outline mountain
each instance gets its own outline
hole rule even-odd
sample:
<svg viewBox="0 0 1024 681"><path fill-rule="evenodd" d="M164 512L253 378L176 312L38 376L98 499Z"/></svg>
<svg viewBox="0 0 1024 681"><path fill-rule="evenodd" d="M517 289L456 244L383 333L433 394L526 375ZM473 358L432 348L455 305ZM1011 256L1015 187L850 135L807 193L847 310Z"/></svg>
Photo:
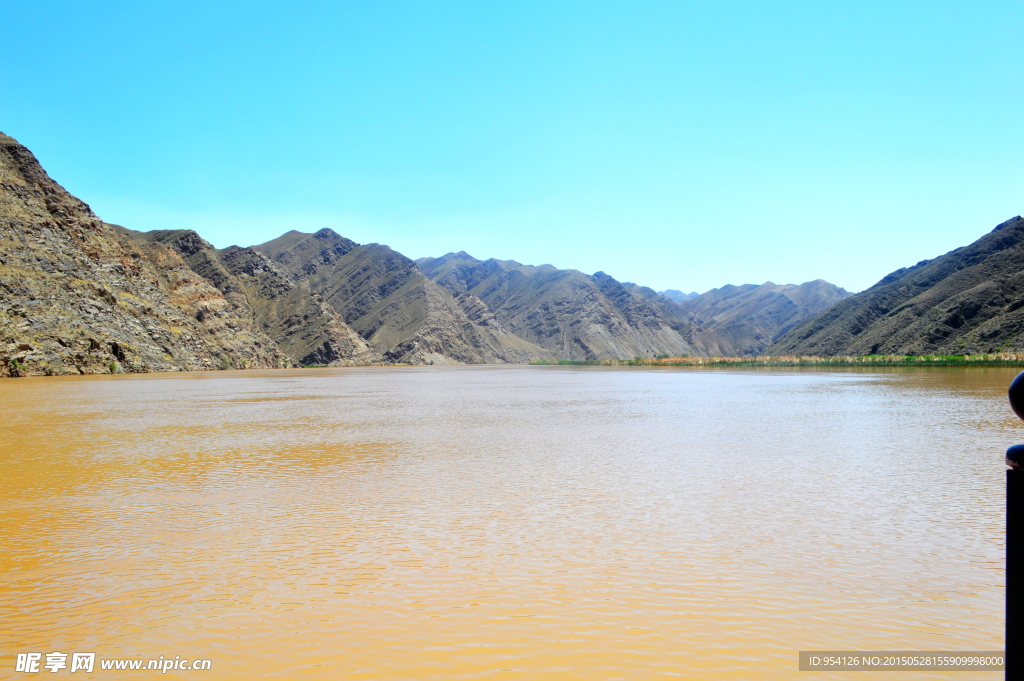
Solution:
<svg viewBox="0 0 1024 681"><path fill-rule="evenodd" d="M479 260L462 251L437 258L422 258L416 262L425 275L455 294L469 293L479 298L510 331L553 352L558 358L581 359L607 359L664 354L675 355L751 355L764 353L772 341L809 316L813 316L850 295L845 290L821 280L795 285L777 285L770 282L762 285L726 286L679 302L648 287L618 281L601 271L590 276L574 270L561 270L549 265L529 266L508 260Z"/></svg>
<svg viewBox="0 0 1024 681"><path fill-rule="evenodd" d="M763 354L773 342L805 319L820 313L851 295L843 289L820 279L798 285L777 285L771 282L760 285L724 286L679 303L680 318L688 322L685 338L700 354L708 356L743 356Z"/></svg>
<svg viewBox="0 0 1024 681"><path fill-rule="evenodd" d="M575 270L562 270L549 265L529 266L513 261L489 260L481 261L462 251L435 258L422 258L416 262L423 274L458 297L468 295L482 301L500 323L516 335L547 350L556 357L567 359L611 359L667 353L673 355L692 354L693 350L675 327L677 321L661 313L645 299L632 293L628 288L603 272L590 276Z"/></svg>
<svg viewBox="0 0 1024 681"><path fill-rule="evenodd" d="M294 284L278 271L267 257L254 249L235 246L219 251L192 230L160 230L143 233L115 226L118 231L146 242L163 244L174 249L191 269L215 286L235 308L248 310L256 324L282 351L302 364L345 366L368 364L382 360L330 305L306 286Z"/></svg>
<svg viewBox="0 0 1024 681"><path fill-rule="evenodd" d="M416 262L382 244L359 244L326 228L313 233L292 231L259 246L217 249L193 230L138 231L106 223L49 177L29 150L0 132L0 373L8 375L162 371L314 365L485 363L559 359L616 359L636 356L756 353L791 326L842 298L845 292L821 280L797 286L724 287L695 297L672 290L663 293L598 272L592 275L545 265L535 267L508 260L478 260L461 251Z"/></svg>
<svg viewBox="0 0 1024 681"><path fill-rule="evenodd" d="M9 375L101 373L112 371L167 371L233 367L274 367L291 362L255 324L249 311L233 305L218 288L191 270L178 253L162 244L140 242L122 234L99 219L87 205L67 192L47 175L30 151L0 132L0 371Z"/></svg>
<svg viewBox="0 0 1024 681"><path fill-rule="evenodd" d="M659 294L676 303L681 303L685 301L698 296L698 292L685 293L679 290L673 289L669 289L659 292Z"/></svg>
<svg viewBox="0 0 1024 681"><path fill-rule="evenodd" d="M463 291L454 295L426 277L412 260L386 246L378 244L359 245L327 228L313 234L291 231L277 239L254 247L293 281L320 295L340 313L344 321L365 339L372 349L389 361L413 363L440 363L523 362L554 357L551 353L507 330L480 299Z"/></svg>
<svg viewBox="0 0 1024 681"><path fill-rule="evenodd" d="M968 354L1011 349L1020 352L1024 347L1024 222L1018 216L1002 223L973 243L931 260L925 260L889 274L872 287L841 302L821 314L806 320L779 339L770 349L772 354L845 355L850 354Z"/></svg>

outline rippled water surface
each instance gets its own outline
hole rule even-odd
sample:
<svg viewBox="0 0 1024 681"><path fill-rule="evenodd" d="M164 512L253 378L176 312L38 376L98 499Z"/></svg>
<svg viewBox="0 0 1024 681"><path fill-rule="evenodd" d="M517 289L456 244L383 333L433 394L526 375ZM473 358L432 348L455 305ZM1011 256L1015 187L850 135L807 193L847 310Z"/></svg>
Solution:
<svg viewBox="0 0 1024 681"><path fill-rule="evenodd" d="M167 672L178 678L426 679L887 678L885 673L797 674L797 650L991 650L1003 648L1004 449L1024 436L1004 397L1014 369L836 370L640 370L557 367L427 367L0 380L0 677L12 676L16 652L95 651L99 658L177 656L212 659L211 672ZM963 673L914 673L914 678L967 678Z"/></svg>

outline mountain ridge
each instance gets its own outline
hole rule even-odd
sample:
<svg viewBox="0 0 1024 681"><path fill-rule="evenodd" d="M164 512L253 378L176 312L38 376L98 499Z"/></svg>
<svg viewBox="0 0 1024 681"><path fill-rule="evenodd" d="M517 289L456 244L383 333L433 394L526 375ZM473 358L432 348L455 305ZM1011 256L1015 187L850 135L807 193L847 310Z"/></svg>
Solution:
<svg viewBox="0 0 1024 681"><path fill-rule="evenodd" d="M473 295L454 296L424 276L415 262L400 253L380 244L360 245L325 227L311 235L293 230L280 238L252 247L268 257L294 281L304 283L337 308L347 323L361 335L372 348L390 361L425 363L525 362L535 358L551 358L549 353L506 330Z"/></svg>
<svg viewBox="0 0 1024 681"><path fill-rule="evenodd" d="M1001 223L971 244L888 274L872 287L799 324L773 345L770 354L972 354L1024 347L1024 220L1019 215Z"/></svg>
<svg viewBox="0 0 1024 681"><path fill-rule="evenodd" d="M806 317L818 313L850 293L821 279L801 284L724 287L677 302L648 287L628 282L619 282L602 271L589 276L577 270L560 270L550 265L530 266L511 260L480 260L461 250L435 258L421 258L416 261L425 275L454 292L471 292L484 301L511 330L573 360L614 359L633 356L680 355L751 355L763 353L775 338ZM741 307L727 301L726 290L748 293ZM602 304L595 304L598 296L604 299ZM726 308L737 308L728 316Z"/></svg>
<svg viewBox="0 0 1024 681"><path fill-rule="evenodd" d="M601 359L663 353L688 355L692 350L679 334L645 302L631 295L614 279L600 272L592 276L575 270L561 270L549 265L529 266L513 261L492 259L481 261L462 252L416 261L425 275L455 294L471 294L478 298L514 333L566 359Z"/></svg>

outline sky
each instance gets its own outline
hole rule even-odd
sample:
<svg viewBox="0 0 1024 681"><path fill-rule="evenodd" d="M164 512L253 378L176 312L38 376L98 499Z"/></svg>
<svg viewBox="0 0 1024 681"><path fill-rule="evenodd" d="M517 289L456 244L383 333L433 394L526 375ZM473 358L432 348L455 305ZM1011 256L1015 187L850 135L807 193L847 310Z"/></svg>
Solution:
<svg viewBox="0 0 1024 681"><path fill-rule="evenodd" d="M869 287L889 272L967 244L1024 210L1024 53L1024 2L600 3L301 3L9 3L3 10L4 39L0 43L0 130L29 147L52 177L108 221L139 230L189 228L219 247L260 244L290 229L312 232L326 226L360 243L381 242L413 258L464 250L470 254L607 274L655 288L702 292L725 284L796 283L821 278L855 292Z"/></svg>

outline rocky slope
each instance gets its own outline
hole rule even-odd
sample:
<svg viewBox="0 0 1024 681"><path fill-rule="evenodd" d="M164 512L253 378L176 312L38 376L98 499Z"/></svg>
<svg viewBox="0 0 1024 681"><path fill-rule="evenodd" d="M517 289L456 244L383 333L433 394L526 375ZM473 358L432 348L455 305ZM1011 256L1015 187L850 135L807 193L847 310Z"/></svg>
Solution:
<svg viewBox="0 0 1024 681"><path fill-rule="evenodd" d="M161 243L173 248L193 270L220 290L236 308L250 311L254 323L286 354L304 365L349 366L382 361L327 302L304 286L294 284L278 271L266 256L253 249L234 246L219 251L192 230L137 232L118 227L120 231L142 241Z"/></svg>
<svg viewBox="0 0 1024 681"><path fill-rule="evenodd" d="M865 354L968 354L1004 350L1018 352L1024 350L1024 234L1024 220L1019 215L1003 223L970 245L891 273L872 287L839 303L818 316L808 319L781 338L769 349L772 354L856 355Z"/></svg>
<svg viewBox="0 0 1024 681"><path fill-rule="evenodd" d="M821 279L797 285L777 285L771 282L760 285L724 286L679 303L680 317L689 323L684 334L689 343L701 354L707 356L743 356L763 354L772 343L802 321L827 309L851 295L846 291Z"/></svg>
<svg viewBox="0 0 1024 681"><path fill-rule="evenodd" d="M692 349L673 326L673 322L611 277L600 272L592 276L573 270L561 270L549 265L536 267L523 265L514 261L478 260L460 251L437 258L422 258L416 263L426 275L456 295L471 295L480 299L503 325L518 336L547 349L557 357L567 359L610 359L666 353L675 355L692 353Z"/></svg>
<svg viewBox="0 0 1024 681"><path fill-rule="evenodd" d="M412 260L381 244L359 245L327 228L312 234L294 231L253 248L266 256L293 281L320 295L340 313L345 322L363 337L373 350L389 361L419 364L434 363L523 362L554 357L550 352L510 332L476 296L462 292L451 293L428 279Z"/></svg>
<svg viewBox="0 0 1024 681"><path fill-rule="evenodd" d="M247 311L238 309L213 285L190 269L178 253L162 244L137 242L102 222L85 203L71 195L49 177L29 150L0 132L0 373L7 375L102 373L114 371L162 371L236 367L273 367L291 362L254 323Z"/></svg>
<svg viewBox="0 0 1024 681"><path fill-rule="evenodd" d="M822 280L797 285L727 286L701 295L680 294L681 303L642 285L618 281L601 271L590 276L574 270L561 270L549 265L534 267L512 261L478 260L463 252L416 261L423 273L455 294L469 293L481 299L510 331L548 349L561 359L618 359L639 356L673 355L749 355L762 353L773 340L802 320L820 312L850 294Z"/></svg>

